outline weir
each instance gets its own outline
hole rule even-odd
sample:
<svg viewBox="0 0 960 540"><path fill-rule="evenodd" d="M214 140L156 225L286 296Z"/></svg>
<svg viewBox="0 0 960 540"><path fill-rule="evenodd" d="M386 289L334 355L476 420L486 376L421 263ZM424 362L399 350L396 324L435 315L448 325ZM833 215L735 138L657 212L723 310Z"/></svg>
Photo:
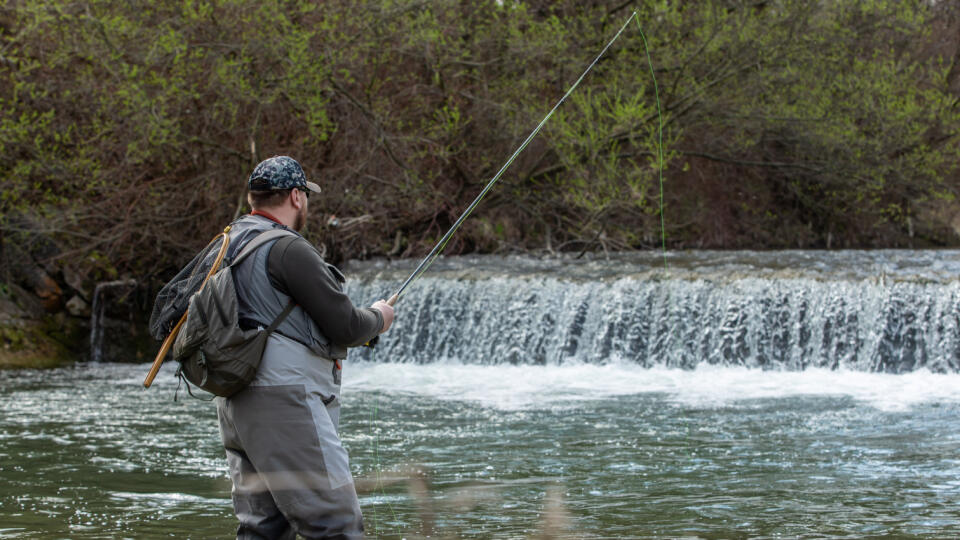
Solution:
<svg viewBox="0 0 960 540"><path fill-rule="evenodd" d="M703 364L795 371L814 368L896 373L925 369L935 372L960 372L960 251L817 252L707 252L670 254L666 272L656 254L619 255L609 258L455 257L441 260L402 298L394 328L382 337L375 353L377 361L428 363L444 361L471 364L513 364L622 363L691 369ZM410 264L380 262L353 263L347 268L349 296L359 303L387 296ZM355 357L372 359L371 351L363 350Z"/></svg>

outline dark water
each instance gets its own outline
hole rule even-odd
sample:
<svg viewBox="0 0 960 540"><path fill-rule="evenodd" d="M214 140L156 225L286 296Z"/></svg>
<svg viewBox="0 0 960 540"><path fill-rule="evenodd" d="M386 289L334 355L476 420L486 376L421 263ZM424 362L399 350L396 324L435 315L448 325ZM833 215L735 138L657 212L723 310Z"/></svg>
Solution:
<svg viewBox="0 0 960 540"><path fill-rule="evenodd" d="M634 365L497 366L347 363L342 434L363 492L361 498L370 537L411 538L422 534L425 518L434 518L433 537L522 538L541 530L546 493L561 493L569 538L698 537L958 537L960 527L960 375L920 372L898 375L816 370L786 373L731 367L704 367L694 371L640 368ZM45 372L0 372L0 538L227 538L235 527L213 405L192 400L171 401L174 387L168 365L150 391L139 387L148 366L102 364ZM410 476L412 470L427 477L429 495L422 501L410 495L408 482L391 483L390 478Z"/></svg>

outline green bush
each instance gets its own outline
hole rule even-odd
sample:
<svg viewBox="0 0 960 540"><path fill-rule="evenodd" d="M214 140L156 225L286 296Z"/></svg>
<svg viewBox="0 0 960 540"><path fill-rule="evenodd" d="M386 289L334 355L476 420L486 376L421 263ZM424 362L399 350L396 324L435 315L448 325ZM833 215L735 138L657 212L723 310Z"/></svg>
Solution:
<svg viewBox="0 0 960 540"><path fill-rule="evenodd" d="M671 246L756 247L893 246L913 236L925 246L956 242L937 218L956 196L958 151L957 9L952 3L857 1L552 2L292 1L85 2L13 0L0 7L0 219L7 230L36 229L60 243L60 263L83 269L148 275L169 273L243 210L244 178L259 159L278 154L294 155L325 189L310 222L309 235L334 259L382 254L398 245L406 256L423 254L448 227L635 8L648 39L663 106L667 240ZM451 241L449 252L525 249L644 248L660 243L657 111L642 40L632 24L477 211L477 220ZM338 214L346 226L330 230L326 214Z"/></svg>

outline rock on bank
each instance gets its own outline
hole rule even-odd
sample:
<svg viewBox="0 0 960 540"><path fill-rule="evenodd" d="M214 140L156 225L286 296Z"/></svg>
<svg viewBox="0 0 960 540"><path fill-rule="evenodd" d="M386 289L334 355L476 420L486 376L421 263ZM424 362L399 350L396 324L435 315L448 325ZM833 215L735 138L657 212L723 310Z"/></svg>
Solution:
<svg viewBox="0 0 960 540"><path fill-rule="evenodd" d="M17 238L11 239L9 234L0 234L0 368L50 368L86 360L121 361L147 361L157 347L146 333L145 315L150 299L150 290L133 280L111 279L105 282L92 275L82 275L69 268L60 267L57 261L58 248L38 234L18 233Z"/></svg>

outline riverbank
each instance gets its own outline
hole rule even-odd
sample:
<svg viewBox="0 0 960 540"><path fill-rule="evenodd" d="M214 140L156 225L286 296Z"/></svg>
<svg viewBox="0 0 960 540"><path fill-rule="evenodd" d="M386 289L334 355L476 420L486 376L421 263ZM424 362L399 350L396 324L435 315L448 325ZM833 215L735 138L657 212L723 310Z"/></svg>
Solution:
<svg viewBox="0 0 960 540"><path fill-rule="evenodd" d="M0 301L0 369L48 369L68 366L76 362L89 361L96 353L91 343L91 325L88 319L74 317L64 312L45 314L39 318L20 318L10 315L18 313L19 309L10 309L11 301ZM150 359L157 346L146 332L145 323L139 317L134 321L120 321L109 319L101 320L103 334L110 335L109 340L101 337L100 360L116 362L144 362Z"/></svg>
<svg viewBox="0 0 960 540"><path fill-rule="evenodd" d="M14 285L3 283L0 287L0 356L0 369L29 368L52 368L64 366L74 362L81 357L78 347L83 338L84 328L79 322L63 313L50 314L44 311L32 294Z"/></svg>
<svg viewBox="0 0 960 540"><path fill-rule="evenodd" d="M17 350L0 350L0 370L9 369L49 369L63 367L74 363L75 359L62 353L55 347L51 347L41 344L40 346Z"/></svg>
<svg viewBox="0 0 960 540"><path fill-rule="evenodd" d="M157 347L146 333L146 310L152 305L149 287L134 280L118 280L100 281L96 275L84 276L50 261L57 250L50 244L31 242L31 249L22 249L15 245L0 243L0 357L0 369L32 368L39 369L55 368L90 359L119 362L146 361Z"/></svg>

